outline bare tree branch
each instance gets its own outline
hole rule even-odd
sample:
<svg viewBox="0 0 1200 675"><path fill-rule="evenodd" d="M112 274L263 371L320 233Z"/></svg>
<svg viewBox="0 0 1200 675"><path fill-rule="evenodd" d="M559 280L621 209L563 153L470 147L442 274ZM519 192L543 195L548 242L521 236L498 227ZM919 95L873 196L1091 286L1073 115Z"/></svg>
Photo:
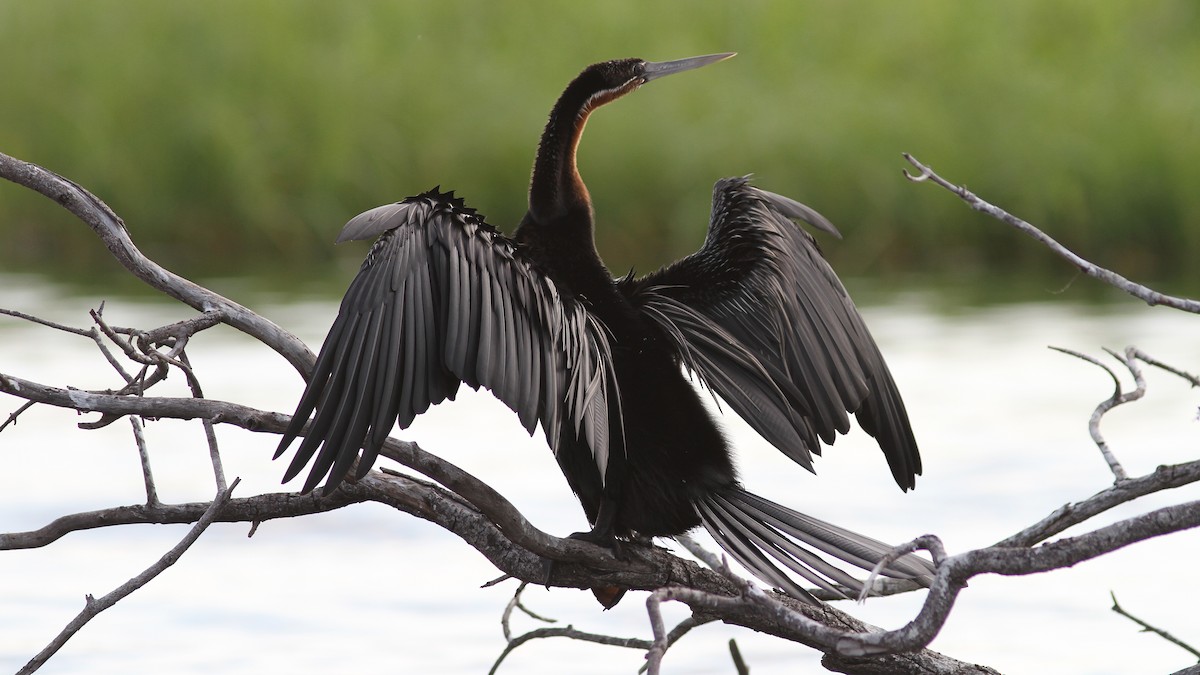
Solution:
<svg viewBox="0 0 1200 675"><path fill-rule="evenodd" d="M1100 280L1144 301L1150 305L1163 305L1191 313L1200 313L1200 301L1170 296L1131 281L1116 273L1096 265L1074 253L1034 226L1002 209L983 200L962 186L956 185L946 180L908 153L903 153L903 157L920 171L915 175L904 169L904 174L910 181L917 182L931 181L957 195L971 208L986 214L1013 227L1038 241L1087 275Z"/></svg>
<svg viewBox="0 0 1200 675"><path fill-rule="evenodd" d="M679 622L666 636L665 646L664 650L668 649L693 629L717 620L717 617L711 616L700 617L694 614ZM646 672L650 663L646 663L638 671L639 673ZM653 645L648 640L646 649L650 649Z"/></svg>
<svg viewBox="0 0 1200 675"><path fill-rule="evenodd" d="M150 464L148 449L145 440L141 418L137 416L129 416L139 456L147 498L147 506L162 506L157 495L157 491Z"/></svg>
<svg viewBox="0 0 1200 675"><path fill-rule="evenodd" d="M644 650L648 648L651 642L637 638L619 638L612 636L582 631L569 625L561 628L542 628L529 631L508 641L505 647L489 671L489 675L494 675L499 669L505 658L513 651L522 645L534 639L554 637L561 637L604 645Z"/></svg>
<svg viewBox="0 0 1200 675"><path fill-rule="evenodd" d="M216 423L229 423L253 431L269 431L281 434L289 417L281 414L263 411L237 404L212 400L165 397L147 397L94 392L70 388L59 388L0 373L0 391L27 400L73 410L83 413L98 412L116 416L135 415L151 418L208 419Z"/></svg>
<svg viewBox="0 0 1200 675"><path fill-rule="evenodd" d="M87 330L77 328L51 321L19 311L4 308L0 308L0 314L6 315L21 319L58 330L82 336L91 336L91 332Z"/></svg>
<svg viewBox="0 0 1200 675"><path fill-rule="evenodd" d="M1137 498L1164 490L1179 487L1200 481L1200 459L1188 463L1158 467L1153 473L1121 482L1079 502L1064 505L1035 524L993 545L997 549L1019 548L1032 546L1119 505L1126 504Z"/></svg>
<svg viewBox="0 0 1200 675"><path fill-rule="evenodd" d="M1112 611L1131 620L1141 626L1143 631L1155 633L1166 640L1182 648L1190 653L1195 657L1200 658L1200 651L1164 630L1158 628L1134 616L1122 608L1115 597L1115 593L1109 591L1113 602Z"/></svg>
<svg viewBox="0 0 1200 675"><path fill-rule="evenodd" d="M315 358L311 351L298 339L272 322L246 308L167 270L148 258L134 245L121 219L100 199L76 183L34 164L0 153L0 177L38 192L60 205L93 229L113 256L136 277L156 289L200 312L218 314L222 321L261 341L280 354L300 372L307 377Z"/></svg>
<svg viewBox="0 0 1200 675"><path fill-rule="evenodd" d="M36 403L33 401L26 401L8 416L3 423L0 423L0 433L7 427L16 424L19 417L22 413L32 407Z"/></svg>
<svg viewBox="0 0 1200 675"><path fill-rule="evenodd" d="M40 652L18 671L18 675L25 675L35 672L81 628L94 617L140 588L174 564L190 546L194 543L226 504L233 490L241 480L237 478L229 487L220 491L182 540L147 569L112 591L98 599L87 594L84 609Z"/></svg>
<svg viewBox="0 0 1200 675"><path fill-rule="evenodd" d="M223 490L226 484L222 463L212 420L202 418L201 422L203 427L214 473L215 482L218 490ZM193 397L197 399L203 399L204 397L199 381L183 348L185 338L178 341L178 357L181 369L185 375L188 385Z"/></svg>
<svg viewBox="0 0 1200 675"><path fill-rule="evenodd" d="M106 527L135 524L184 524L197 522L211 506L211 502L195 502L180 504L139 504L114 507L62 516L39 529L26 532L0 533L0 551L44 547L73 532ZM217 522L260 522L282 518L289 518L330 511L370 499L368 495L341 491L323 498L295 493L268 493L245 498L230 499L220 513L215 516Z"/></svg>
<svg viewBox="0 0 1200 675"><path fill-rule="evenodd" d="M868 634L847 634L838 640L836 646L838 653L856 656L909 651L929 643L943 625L957 595L970 577L986 573L1014 576L1033 574L1071 566L1105 554L1139 541L1200 526L1200 501L1192 501L1163 508L1110 525L1076 537L1062 539L1033 548L988 548L974 550L948 558L939 565L937 575L922 610L914 620L900 629Z"/></svg>
<svg viewBox="0 0 1200 675"><path fill-rule="evenodd" d="M1115 477L1116 483L1127 479L1128 475L1111 450L1100 432L1099 425L1104 414L1117 406L1140 399L1145 394L1145 382L1134 360L1118 357L1134 375L1137 386L1134 392L1123 393L1120 380L1112 369L1095 358L1073 350L1050 346L1051 349L1070 355L1098 366L1107 372L1114 382L1114 392L1109 398L1097 405L1089 420L1089 433ZM1109 355L1118 356L1106 348Z"/></svg>
<svg viewBox="0 0 1200 675"><path fill-rule="evenodd" d="M731 638L728 643L732 660L734 664L737 675L749 675L750 670L740 652L735 640Z"/></svg>
<svg viewBox="0 0 1200 675"><path fill-rule="evenodd" d="M538 621L545 623L556 623L557 620L540 616L526 608L521 601L521 595L528 586L528 582L520 582L517 588L502 614L501 621L502 633L507 641L511 641L512 637L510 622L512 613L514 609L521 609L525 614Z"/></svg>
<svg viewBox="0 0 1200 675"><path fill-rule="evenodd" d="M1146 363L1176 375L1184 379L1190 383L1192 387L1200 387L1200 377L1174 367L1159 361L1151 357L1136 347L1130 347L1133 351L1133 355L1138 359Z"/></svg>

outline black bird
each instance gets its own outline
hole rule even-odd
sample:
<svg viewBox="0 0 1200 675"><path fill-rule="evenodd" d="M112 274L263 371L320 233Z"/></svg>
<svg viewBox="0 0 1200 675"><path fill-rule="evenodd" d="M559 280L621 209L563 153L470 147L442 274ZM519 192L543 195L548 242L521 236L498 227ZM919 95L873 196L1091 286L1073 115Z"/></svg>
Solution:
<svg viewBox="0 0 1200 675"><path fill-rule="evenodd" d="M703 524L721 547L763 580L799 598L813 599L771 559L824 589L861 587L857 580L818 556L816 550L869 570L891 547L752 495L737 480L728 442L683 371L717 394L762 436L803 467L812 470L811 455L849 429L848 411L878 441L900 488L912 488L922 465L903 403L883 358L842 285L799 220L839 237L831 223L807 206L733 177L716 182L707 239L699 251L645 277L614 279L595 249L593 207L576 165L576 149L590 113L655 79L725 60L729 53L664 62L624 59L590 65L568 85L550 113L533 166L528 209L513 238L505 237L450 193L435 190L362 213L348 222L337 241L378 237L346 294L276 458L290 447L315 409L312 424L283 478L290 481L317 454L303 491L310 491L327 475L326 490L335 489L358 457L358 478L370 469L395 422L403 429L432 404L454 397L460 383L489 389L515 412L531 435L538 423L593 528L572 536L608 545L632 536L675 536ZM929 562L910 555L887 567L885 575L922 580L933 572Z"/></svg>

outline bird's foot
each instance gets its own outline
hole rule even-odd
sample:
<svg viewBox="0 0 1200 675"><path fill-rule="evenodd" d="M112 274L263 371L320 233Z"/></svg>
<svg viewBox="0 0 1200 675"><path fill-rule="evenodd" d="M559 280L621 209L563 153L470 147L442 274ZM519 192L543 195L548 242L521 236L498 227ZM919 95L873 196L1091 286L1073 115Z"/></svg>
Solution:
<svg viewBox="0 0 1200 675"><path fill-rule="evenodd" d="M623 559L624 550L622 541L618 539L611 532L602 532L594 529L586 532L578 532L570 534L566 538L590 543L610 550L615 558ZM556 561L548 558L543 560L544 575L542 584L549 587L551 578L553 574Z"/></svg>
<svg viewBox="0 0 1200 675"><path fill-rule="evenodd" d="M621 560L625 559L625 542L609 533L604 533L594 530L586 532L579 532L571 534L567 538L590 543L610 550L614 557ZM627 590L616 585L604 585L590 589L594 596L606 611L610 609L620 601ZM554 572L556 561L549 559L544 559L544 585L550 586L552 576Z"/></svg>
<svg viewBox="0 0 1200 675"><path fill-rule="evenodd" d="M586 532L576 532L571 534L566 538L575 540L588 542L612 550L615 555L620 546L621 540L617 539L611 532L602 532L594 529Z"/></svg>

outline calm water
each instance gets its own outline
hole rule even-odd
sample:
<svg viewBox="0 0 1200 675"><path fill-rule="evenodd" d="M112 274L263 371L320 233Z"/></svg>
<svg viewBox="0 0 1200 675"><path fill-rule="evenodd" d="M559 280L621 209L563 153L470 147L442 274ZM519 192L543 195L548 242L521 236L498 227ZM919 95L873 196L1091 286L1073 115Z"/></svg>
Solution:
<svg viewBox="0 0 1200 675"><path fill-rule="evenodd" d="M941 535L951 553L986 545L1025 527L1059 506L1107 487L1111 477L1086 433L1087 417L1112 386L1102 371L1044 348L1052 344L1089 352L1133 344L1182 368L1200 370L1197 318L1129 303L1103 313L1061 302L939 314L918 298L865 310L908 403L928 468L915 493L897 491L876 448L859 432L843 439L818 462L819 479L794 466L733 419L727 426L738 447L746 485L754 492L885 540L898 541L929 532ZM315 517L266 523L248 540L246 525L214 525L175 567L86 626L43 670L47 673L485 672L503 646L498 620L514 584L478 588L498 574L476 551L435 527L383 507L365 505ZM933 647L960 659L1014 672L1099 673L1168 672L1190 664L1190 656L1109 611L1111 589L1129 611L1200 644L1199 592L1191 581L1200 552L1200 534L1189 532L1139 545L1073 569L1026 578L976 577ZM100 431L80 431L73 412L35 406L0 435L0 532L34 529L63 514L142 500L141 480L129 425L124 420ZM85 593L102 595L151 564L187 530L182 526L132 526L72 534L43 550L0 552L0 672L16 670L81 609ZM541 440L527 438L512 413L486 395L464 392L459 401L433 410L405 434L494 484L545 531L562 534L586 527L581 513ZM1180 381L1152 371L1148 399L1108 415L1102 429L1132 475L1197 456L1196 394ZM280 358L231 329L219 328L194 339L188 350L209 396L267 409L291 410L302 383ZM0 316L0 371L58 386L114 387L118 379L87 341ZM697 629L667 656L668 673L731 673L725 642L734 636L755 673L823 672L810 650L723 625ZM167 420L148 423L147 434L161 498L168 502L206 499L214 491L200 424ZM555 640L525 644L501 673L633 673L642 662L641 652ZM530 607L579 629L649 638L642 594L632 594L612 612L600 612L588 593L534 588L525 596ZM243 477L237 496L277 490L283 464L270 461L276 438L218 426L227 475ZM12 277L0 289L0 305L83 327L100 298L68 297ZM316 345L336 310L333 304L260 304L254 307ZM148 328L191 315L183 308L117 300L105 312L113 324ZM898 627L916 612L918 595L843 607L878 626ZM1200 495L1194 487L1121 508L1101 523ZM159 393L184 394L175 375ZM3 396L0 416L20 405ZM529 619L517 619L517 632L538 626Z"/></svg>

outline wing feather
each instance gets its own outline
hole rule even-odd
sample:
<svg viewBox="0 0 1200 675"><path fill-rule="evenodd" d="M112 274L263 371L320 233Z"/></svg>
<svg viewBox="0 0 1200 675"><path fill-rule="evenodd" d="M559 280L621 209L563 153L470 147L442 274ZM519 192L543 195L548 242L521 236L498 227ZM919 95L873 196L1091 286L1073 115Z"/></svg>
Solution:
<svg viewBox="0 0 1200 675"><path fill-rule="evenodd" d="M811 469L811 453L821 451L813 435L830 444L849 429L849 413L854 412L862 428L878 440L898 485L908 490L921 470L919 454L902 399L879 350L841 282L821 254L814 238L791 221L802 220L838 236L837 229L818 213L794 200L750 186L747 177L719 180L714 188L712 216L704 245L696 253L641 279L624 279L619 286L679 346L680 362L723 399L766 439L803 466Z"/></svg>
<svg viewBox="0 0 1200 675"><path fill-rule="evenodd" d="M611 452L623 452L609 428L619 429L620 409L606 334L581 303L559 294L553 282L527 262L517 245L497 232L457 198L435 191L365 212L348 222L339 241L379 236L348 291L316 362L314 371L275 456L280 456L300 435L304 437L284 476L286 482L313 460L304 488L308 492L324 479L327 491L339 484L358 458L358 477L367 473L394 424L404 428L431 405L454 396L461 381L474 388L485 387L516 412L530 434L540 423L556 453L563 423L571 424L592 452L603 476Z"/></svg>

